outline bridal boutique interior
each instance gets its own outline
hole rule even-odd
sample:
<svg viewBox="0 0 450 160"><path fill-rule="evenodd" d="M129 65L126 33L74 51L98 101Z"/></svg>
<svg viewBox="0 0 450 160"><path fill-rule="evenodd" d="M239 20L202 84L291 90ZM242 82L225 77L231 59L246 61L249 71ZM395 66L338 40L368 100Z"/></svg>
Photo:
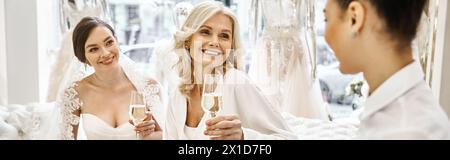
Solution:
<svg viewBox="0 0 450 160"><path fill-rule="evenodd" d="M108 22L115 28L121 52L132 59L139 67L140 72L158 80L167 92L166 101L171 90L177 86L168 64L174 64L177 59L165 53L172 36L181 25L194 5L207 0L38 0L6 0L0 0L0 113L0 124L6 123L8 112L20 106L31 108L50 107L55 104L56 98L65 74L69 69L69 63L73 56L71 41L71 29L85 16L96 16ZM322 11L325 6L326 0L265 1L261 0L220 0L236 14L240 25L241 38L246 50L244 69L256 83L264 84L277 82L269 87L262 85L258 85L273 105L292 115L284 117L299 130L306 126L297 125L302 122L298 117L327 120L335 122L356 120L366 96L366 85L362 75L345 75L339 72L339 64L325 41L324 35L325 23ZM413 44L414 57L421 64L425 80L449 117L450 115L450 44L450 4L447 0L430 0L423 14L418 34ZM303 92L288 89L294 85L290 80L300 76L309 80L301 79L295 82L311 83L311 88L317 87L320 103L291 102L297 95L303 102ZM319 106L327 115L323 116L317 111L310 117L301 115L300 111L291 108L283 109L288 105L292 106L305 105ZM293 49L302 51L304 61L290 63L289 59L296 59L291 55L300 54L294 51L283 53L289 46L283 46L282 41L287 41L294 47L296 41L304 47ZM269 31L286 23L290 26L300 26L301 30L285 30L288 35L294 32L297 37L274 37L273 34L287 34ZM262 70L259 64L261 48L269 50L263 58L263 65L270 66L268 70ZM262 79L259 73L269 73L274 68L285 68L286 71L276 75L264 74ZM295 72L287 65L291 63L299 63L304 64L301 71ZM338 138L351 138L353 132L342 135ZM321 139L319 135L310 139ZM285 76L293 73L297 76ZM272 57L268 63L267 57ZM310 97L304 99L315 99ZM261 46L271 46L266 48Z"/></svg>

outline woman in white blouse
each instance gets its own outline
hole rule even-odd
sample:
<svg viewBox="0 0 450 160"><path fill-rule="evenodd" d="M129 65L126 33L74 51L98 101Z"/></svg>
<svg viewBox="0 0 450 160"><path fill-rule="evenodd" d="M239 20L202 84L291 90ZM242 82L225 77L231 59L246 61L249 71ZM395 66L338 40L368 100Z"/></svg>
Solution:
<svg viewBox="0 0 450 160"><path fill-rule="evenodd" d="M165 131L163 133L165 139L190 139L199 140L203 139L224 140L263 139L295 139L296 137L291 131L279 112L272 107L255 86L251 84L245 73L237 69L241 63L239 58L243 52L239 37L239 25L233 13L221 3L218 2L206 1L195 6L182 27L174 36L175 42L174 48L179 57L179 60L175 67L179 70L180 82L179 89L172 94L169 103L166 119ZM224 86L222 98L223 103L223 107L215 118L210 118L202 109L201 105L203 76L212 73L222 73L224 76Z"/></svg>
<svg viewBox="0 0 450 160"><path fill-rule="evenodd" d="M412 57L411 41L414 39L424 5L426 0L417 0L413 1L407 0L384 1L378 0L363 1L349 0L329 0L324 11L326 19L326 39L330 46L335 52L337 58L340 62L340 70L344 73L351 74L362 72L369 85L369 96L364 106L364 110L360 116L361 122L359 132L359 138L364 139L449 139L450 127L449 119L437 101L433 96L431 91L423 79L422 71L418 63Z"/></svg>

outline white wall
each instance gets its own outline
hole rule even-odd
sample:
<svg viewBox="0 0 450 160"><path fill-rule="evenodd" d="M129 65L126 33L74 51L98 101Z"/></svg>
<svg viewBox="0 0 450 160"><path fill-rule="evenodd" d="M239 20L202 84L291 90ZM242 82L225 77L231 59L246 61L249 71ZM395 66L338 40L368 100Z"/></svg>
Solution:
<svg viewBox="0 0 450 160"><path fill-rule="evenodd" d="M449 12L450 7L450 3L448 1L444 1L447 3L446 11L446 18L445 23L446 21L445 28L446 30L445 35L444 50L442 60L443 66L441 79L442 85L441 83L440 102L441 104L444 108L449 116L450 116L450 10Z"/></svg>
<svg viewBox="0 0 450 160"><path fill-rule="evenodd" d="M436 50L433 67L433 75L432 84L433 94L438 96L440 103L449 116L450 118L450 54L450 11L447 10L450 9L450 3L445 0L443 1L441 0L439 5L438 28L436 35L437 35L436 40Z"/></svg>
<svg viewBox="0 0 450 160"><path fill-rule="evenodd" d="M0 105L8 104L7 103L7 90L6 71L6 50L5 31L5 21L4 12L5 14L4 1L2 0L0 0Z"/></svg>
<svg viewBox="0 0 450 160"><path fill-rule="evenodd" d="M37 0L4 0L5 14L6 49L7 69L8 103L13 104L24 104L32 102L39 102L39 87L38 42L37 7Z"/></svg>

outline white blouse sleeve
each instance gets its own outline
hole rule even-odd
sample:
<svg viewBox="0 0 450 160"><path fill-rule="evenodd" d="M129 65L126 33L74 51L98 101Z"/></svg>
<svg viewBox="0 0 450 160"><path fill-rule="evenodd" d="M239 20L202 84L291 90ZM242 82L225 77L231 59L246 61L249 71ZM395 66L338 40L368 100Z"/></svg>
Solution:
<svg viewBox="0 0 450 160"><path fill-rule="evenodd" d="M169 102L166 116L165 121L165 125L163 131L163 139L166 140L176 140L177 138L176 126L175 126L176 124L173 112L173 107L170 105L173 105L172 102Z"/></svg>
<svg viewBox="0 0 450 160"><path fill-rule="evenodd" d="M249 140L289 139L297 139L288 125L283 118L280 112L271 106L267 99L266 99L256 87L256 86L250 83L240 84L236 86L234 91L238 113L242 123L244 135L244 139Z"/></svg>

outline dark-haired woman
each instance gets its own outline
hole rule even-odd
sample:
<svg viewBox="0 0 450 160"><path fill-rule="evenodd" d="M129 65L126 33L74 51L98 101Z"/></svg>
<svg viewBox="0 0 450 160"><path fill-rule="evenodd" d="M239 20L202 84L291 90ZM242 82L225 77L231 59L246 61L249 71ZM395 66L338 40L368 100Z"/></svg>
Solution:
<svg viewBox="0 0 450 160"><path fill-rule="evenodd" d="M340 69L343 73L352 74L362 72L369 85L369 96L364 106L364 110L360 116L361 122L359 133L359 138L364 139L448 139L450 125L449 120L423 79L422 71L418 62L413 59L411 45L416 33L423 8L426 0L328 0L325 10L326 24L326 39L340 63Z"/></svg>
<svg viewBox="0 0 450 160"><path fill-rule="evenodd" d="M87 17L80 21L73 32L73 46L75 55L82 64L88 65L94 69L94 73L72 83L71 82L60 99L62 114L61 139L106 139L110 140L119 139L162 139L162 131L157 122L162 122L160 95L160 86L155 80L144 78L135 72L133 67L127 63L121 63L125 57L119 54L118 42L113 29L110 25L97 18ZM153 114L148 113L144 121L138 124L134 124L130 121L129 110L131 95L134 91L145 95L145 100L146 104L152 106L152 110ZM137 132L139 137L135 136Z"/></svg>

